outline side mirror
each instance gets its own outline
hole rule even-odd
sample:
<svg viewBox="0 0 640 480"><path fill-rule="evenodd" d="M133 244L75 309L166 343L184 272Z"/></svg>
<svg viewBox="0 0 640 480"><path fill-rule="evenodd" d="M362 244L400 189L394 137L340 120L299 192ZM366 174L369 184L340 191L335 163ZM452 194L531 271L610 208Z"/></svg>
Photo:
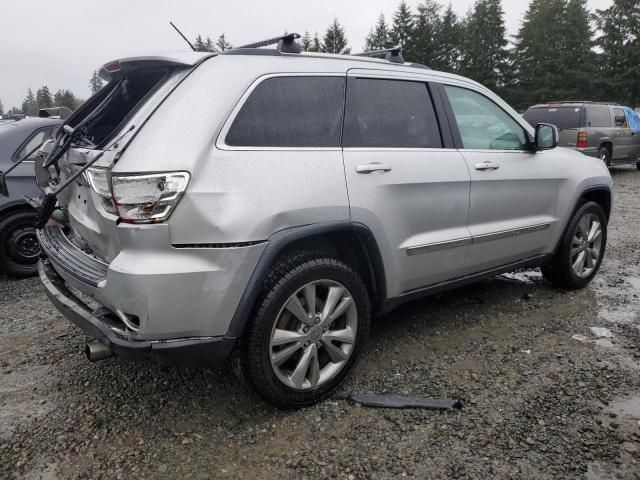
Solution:
<svg viewBox="0 0 640 480"><path fill-rule="evenodd" d="M538 123L535 128L535 138L534 142L536 151L553 149L557 146L558 142L558 130L554 125L542 123Z"/></svg>

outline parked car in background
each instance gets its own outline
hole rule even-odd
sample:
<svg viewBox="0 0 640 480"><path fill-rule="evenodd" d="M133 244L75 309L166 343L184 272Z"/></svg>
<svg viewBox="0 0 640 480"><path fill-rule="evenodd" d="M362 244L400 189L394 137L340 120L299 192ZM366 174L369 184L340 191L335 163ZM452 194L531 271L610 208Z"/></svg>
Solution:
<svg viewBox="0 0 640 480"><path fill-rule="evenodd" d="M203 367L214 367L231 355L237 371L263 398L282 406L303 406L325 397L338 387L355 363L367 337L371 317L388 311L405 302L522 267L542 266L545 277L556 286L581 289L596 275L605 251L612 181L605 164L569 149L557 148L557 129L542 123L533 128L493 92L471 80L404 62L397 51L386 60L354 56L299 53L291 35L279 39L279 49L240 48L215 54L191 52L160 57L137 57L108 63L102 70L109 83L81 107L43 148L49 154L43 165L51 179L40 212L38 237L45 257L40 264L40 276L50 299L65 316L94 338L85 349L91 361L115 355L130 359L151 358L161 362ZM75 295L74 288L94 298L100 309Z"/></svg>
<svg viewBox="0 0 640 480"><path fill-rule="evenodd" d="M630 126L630 121L624 107L618 104L580 101L572 102L555 102L537 105L529 108L523 116L532 125L543 122L555 125L559 131L559 145L575 149L587 155L600 158L609 166L635 163L640 170L640 131L634 131Z"/></svg>
<svg viewBox="0 0 640 480"><path fill-rule="evenodd" d="M14 277L27 277L37 273L37 262L39 251L34 226L35 212L26 200L24 196L37 197L42 194L36 185L34 170L35 152L29 159L21 164L7 176L6 181L10 193L9 197L0 196L0 271ZM46 141L63 120L56 118L27 117L19 119L10 119L0 122L0 172L6 171L18 161Z"/></svg>

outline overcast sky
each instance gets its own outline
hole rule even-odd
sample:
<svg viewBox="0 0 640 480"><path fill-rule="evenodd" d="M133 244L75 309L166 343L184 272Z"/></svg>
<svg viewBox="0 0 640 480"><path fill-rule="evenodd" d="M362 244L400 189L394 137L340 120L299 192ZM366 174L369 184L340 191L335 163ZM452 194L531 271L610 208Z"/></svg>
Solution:
<svg viewBox="0 0 640 480"><path fill-rule="evenodd" d="M231 43L237 45L274 36L284 31L303 33L307 30L322 34L335 15L345 28L350 45L355 52L361 50L366 35L382 11L389 21L400 0L234 0L223 2L212 0L108 0L104 1L68 0L0 0L2 39L0 43L0 97L6 109L20 105L29 86L34 90L45 84L54 92L61 88L69 89L82 98L89 96L88 80L93 70L110 60L128 56L186 49L186 45L167 23L172 19L190 39L198 33L216 38L223 31ZM527 0L503 0L508 33L516 33L527 4ZM474 0L452 0L454 11L463 16ZM591 9L608 7L612 0L587 0ZM419 1L409 0L413 9Z"/></svg>

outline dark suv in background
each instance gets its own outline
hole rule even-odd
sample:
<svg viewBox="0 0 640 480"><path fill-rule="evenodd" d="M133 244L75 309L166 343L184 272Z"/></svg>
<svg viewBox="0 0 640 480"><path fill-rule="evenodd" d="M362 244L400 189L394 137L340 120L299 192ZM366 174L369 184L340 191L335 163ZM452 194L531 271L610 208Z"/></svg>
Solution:
<svg viewBox="0 0 640 480"><path fill-rule="evenodd" d="M635 132L629 127L631 122L625 112L624 107L613 103L600 103L581 101L563 101L536 105L528 109L523 116L533 126L539 123L549 123L555 125L559 131L559 145L575 149L587 155L601 158L608 166L633 163L640 169L640 132Z"/></svg>

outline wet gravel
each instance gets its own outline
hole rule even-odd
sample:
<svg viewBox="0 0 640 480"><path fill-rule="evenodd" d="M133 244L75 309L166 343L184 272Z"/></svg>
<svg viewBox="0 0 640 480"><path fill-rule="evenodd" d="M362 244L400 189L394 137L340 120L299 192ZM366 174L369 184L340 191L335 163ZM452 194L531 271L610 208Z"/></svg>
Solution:
<svg viewBox="0 0 640 480"><path fill-rule="evenodd" d="M600 274L589 288L575 292L553 290L535 270L506 275L406 306L375 322L367 353L341 391L333 399L299 411L279 411L261 402L240 387L226 367L218 371L183 370L111 359L91 365L83 358L84 334L62 318L49 303L36 279L14 282L0 277L0 478L105 478L292 478L640 478L640 172L627 167L612 171L616 188L615 206L609 234L609 249ZM389 392L462 399L464 406L460 411L397 410L368 408L344 400L351 392ZM598 344L590 329L594 326L608 328L614 337ZM577 333L588 338L583 343L572 338Z"/></svg>

